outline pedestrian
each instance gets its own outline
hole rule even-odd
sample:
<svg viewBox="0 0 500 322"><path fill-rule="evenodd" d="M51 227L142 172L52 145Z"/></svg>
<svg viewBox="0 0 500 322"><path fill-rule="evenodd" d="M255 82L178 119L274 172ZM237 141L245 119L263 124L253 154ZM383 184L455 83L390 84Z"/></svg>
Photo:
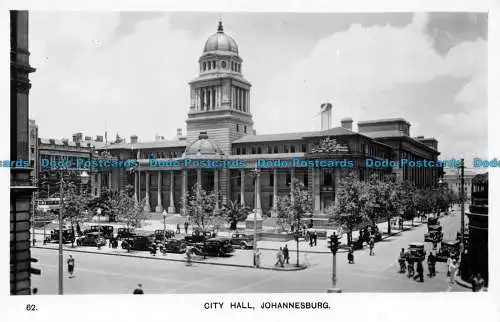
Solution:
<svg viewBox="0 0 500 322"><path fill-rule="evenodd" d="M176 228L176 234L180 234L180 227L179 223L177 223Z"/></svg>
<svg viewBox="0 0 500 322"><path fill-rule="evenodd" d="M186 257L187 261L186 262L186 266L190 266L192 265L191 261L192 257L192 251L190 247L187 247L186 250Z"/></svg>
<svg viewBox="0 0 500 322"><path fill-rule="evenodd" d="M484 291L485 280L483 279L481 274L479 273L476 274L477 280L477 292L481 292Z"/></svg>
<svg viewBox="0 0 500 322"><path fill-rule="evenodd" d="M447 262L447 277L450 277L450 270L452 262L452 258L449 256L448 255Z"/></svg>
<svg viewBox="0 0 500 322"><path fill-rule="evenodd" d="M184 224L185 235L186 234L187 235L189 223L186 221Z"/></svg>
<svg viewBox="0 0 500 322"><path fill-rule="evenodd" d="M419 278L420 282L424 282L423 275L424 271L423 267L422 262L420 259L417 263L417 275L414 276L414 280L418 280L416 279Z"/></svg>
<svg viewBox="0 0 500 322"><path fill-rule="evenodd" d="M32 295L37 295L38 291L38 288L33 288L32 291Z"/></svg>
<svg viewBox="0 0 500 322"><path fill-rule="evenodd" d="M68 269L68 273L70 274L70 278L74 277L73 276L74 269L75 265L75 261L71 254L69 257L67 261Z"/></svg>
<svg viewBox="0 0 500 322"><path fill-rule="evenodd" d="M452 260L451 264L450 265L449 272L450 270L450 284L454 284L455 283L455 279L457 274L457 264L456 260Z"/></svg>
<svg viewBox="0 0 500 322"><path fill-rule="evenodd" d="M279 247L281 248L277 251L276 256L277 262L276 260L275 266L279 266L281 267L285 266L283 264L283 254L282 247Z"/></svg>
<svg viewBox="0 0 500 322"><path fill-rule="evenodd" d="M429 273L429 277L433 277L436 276L435 273L435 257L433 253L431 252L430 252L428 257L427 260Z"/></svg>
<svg viewBox="0 0 500 322"><path fill-rule="evenodd" d="M414 276L414 260L412 256L411 255L407 257L408 274L408 278Z"/></svg>
<svg viewBox="0 0 500 322"><path fill-rule="evenodd" d="M133 294L136 295L143 295L144 293L143 289L142 288L142 284L138 284L138 285L136 289L134 289Z"/></svg>
<svg viewBox="0 0 500 322"><path fill-rule="evenodd" d="M316 231L313 232L314 236L314 246L317 246L317 238L318 236Z"/></svg>
<svg viewBox="0 0 500 322"><path fill-rule="evenodd" d="M374 239L375 238L371 237L369 243L370 252L370 256L373 256L374 254Z"/></svg>
<svg viewBox="0 0 500 322"><path fill-rule="evenodd" d="M285 245L283 249L283 251L284 261L287 263L285 264L289 264L289 250L286 244Z"/></svg>

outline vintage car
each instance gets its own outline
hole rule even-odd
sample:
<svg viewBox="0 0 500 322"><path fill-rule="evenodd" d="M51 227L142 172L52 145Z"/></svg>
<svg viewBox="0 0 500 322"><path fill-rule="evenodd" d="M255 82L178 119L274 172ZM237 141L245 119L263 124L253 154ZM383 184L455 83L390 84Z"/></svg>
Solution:
<svg viewBox="0 0 500 322"><path fill-rule="evenodd" d="M187 247L187 243L182 239L167 239L164 245L160 245L160 252L177 253L183 253L185 252Z"/></svg>
<svg viewBox="0 0 500 322"><path fill-rule="evenodd" d="M426 253L425 249L425 245L422 243L418 243L417 242L409 244L408 249L408 256L415 261L421 261L425 260Z"/></svg>
<svg viewBox="0 0 500 322"><path fill-rule="evenodd" d="M428 228L430 226L440 225L439 220L438 218L434 217L429 217L427 221Z"/></svg>
<svg viewBox="0 0 500 322"><path fill-rule="evenodd" d="M70 228L65 228L67 229L63 229L63 243L70 243L75 240L75 238L74 231ZM49 243L52 242L58 242L59 240L59 229L55 229L50 232L50 236L45 237L45 242Z"/></svg>
<svg viewBox="0 0 500 322"><path fill-rule="evenodd" d="M234 249L229 238L215 237L217 238L211 238L205 241L201 246L201 251L204 256L217 256L221 257L226 256L234 252Z"/></svg>
<svg viewBox="0 0 500 322"><path fill-rule="evenodd" d="M76 244L77 242L77 246L95 246L97 247L106 245L106 241L104 237L100 236L99 232L91 232L84 234L84 236L77 239Z"/></svg>
<svg viewBox="0 0 500 322"><path fill-rule="evenodd" d="M131 237L135 236L135 232L133 228L118 228L117 231L117 239L131 238Z"/></svg>
<svg viewBox="0 0 500 322"><path fill-rule="evenodd" d="M98 232L100 231L102 236L106 239L110 239L110 238L114 237L113 231L114 229L114 227L109 225L100 225L102 226L96 225L94 225L89 228L90 229L85 229L83 232L84 234L92 232Z"/></svg>
<svg viewBox="0 0 500 322"><path fill-rule="evenodd" d="M215 232L208 231L194 230L190 236L185 236L185 241L192 244L195 243L202 243L209 239L214 237L215 236Z"/></svg>
<svg viewBox="0 0 500 322"><path fill-rule="evenodd" d="M458 240L449 240L447 241L443 241L441 242L441 246L439 250L436 254L436 261L441 262L446 262L449 256L453 259L458 259L460 255L460 241Z"/></svg>
<svg viewBox="0 0 500 322"><path fill-rule="evenodd" d="M433 242L435 241L440 242L442 239L443 238L442 227L440 226L434 225L436 226L430 226L428 227L429 229L428 233L425 233L424 236L424 241L427 242Z"/></svg>
<svg viewBox="0 0 500 322"><path fill-rule="evenodd" d="M164 234L164 230L162 230L158 229L160 230L155 230L155 232L154 233L150 235L154 240L155 242L159 243L163 242L164 236L165 236L165 239L169 239L175 237L175 232L172 230L165 230L165 235Z"/></svg>
<svg viewBox="0 0 500 322"><path fill-rule="evenodd" d="M121 244L122 249L132 250L145 251L149 251L153 245L154 243L153 239L149 236L136 235L129 238L124 239Z"/></svg>
<svg viewBox="0 0 500 322"><path fill-rule="evenodd" d="M247 234L243 233L233 233L231 237L231 244L242 249L253 248L254 242L254 236L252 235Z"/></svg>
<svg viewBox="0 0 500 322"><path fill-rule="evenodd" d="M379 229L378 226L374 225L375 226L366 226L362 229L360 231L360 236L359 238L365 242L369 242L370 238L370 236L374 236L374 241L377 242L382 240L382 234Z"/></svg>

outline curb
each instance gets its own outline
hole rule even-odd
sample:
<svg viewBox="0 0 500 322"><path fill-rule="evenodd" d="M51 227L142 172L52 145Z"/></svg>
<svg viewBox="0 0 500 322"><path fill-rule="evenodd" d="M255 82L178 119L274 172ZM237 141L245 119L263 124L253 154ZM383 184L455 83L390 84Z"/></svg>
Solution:
<svg viewBox="0 0 500 322"><path fill-rule="evenodd" d="M460 276L457 276L455 279L456 283L461 286L469 289L472 289L472 284L467 282L463 280L462 279Z"/></svg>
<svg viewBox="0 0 500 322"><path fill-rule="evenodd" d="M124 254L108 253L92 251L73 249L67 250L65 251L77 252L91 254L95 254L113 256L118 256L132 258L150 259L157 260L169 261L180 262L188 262L184 259L178 259L158 257L155 256L151 257L144 256L131 254ZM191 260L191 263L195 263L209 265L227 266L232 267L249 268L256 269L253 265L248 265L227 263L207 262L196 260ZM307 265L302 265L298 267L281 268L269 266L262 266L257 269L272 270L281 271L295 271L307 269ZM31 248L45 249L58 251L58 249L49 247L32 246Z"/></svg>

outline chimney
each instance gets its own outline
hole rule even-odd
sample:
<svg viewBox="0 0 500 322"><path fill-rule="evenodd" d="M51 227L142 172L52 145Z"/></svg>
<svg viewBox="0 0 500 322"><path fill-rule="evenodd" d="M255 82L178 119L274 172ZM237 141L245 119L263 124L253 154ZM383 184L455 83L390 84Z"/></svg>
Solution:
<svg viewBox="0 0 500 322"><path fill-rule="evenodd" d="M253 135L257 135L256 129L253 129Z"/></svg>
<svg viewBox="0 0 500 322"><path fill-rule="evenodd" d="M324 103L322 104L321 105L321 130L324 131L332 128L332 104L330 103Z"/></svg>
<svg viewBox="0 0 500 322"><path fill-rule="evenodd" d="M81 142L83 138L83 133L81 132L77 132L79 133L76 133L72 135L73 141L73 142L77 143L75 142Z"/></svg>
<svg viewBox="0 0 500 322"><path fill-rule="evenodd" d="M96 138L96 142L103 142L103 136L99 135L97 135Z"/></svg>
<svg viewBox="0 0 500 322"><path fill-rule="evenodd" d="M177 137L181 137L182 135L182 129L181 128L177 128Z"/></svg>
<svg viewBox="0 0 500 322"><path fill-rule="evenodd" d="M91 136L85 136L85 141L91 141L92 140Z"/></svg>
<svg viewBox="0 0 500 322"><path fill-rule="evenodd" d="M131 144L134 144L138 142L138 136L136 135L132 135L130 138Z"/></svg>
<svg viewBox="0 0 500 322"><path fill-rule="evenodd" d="M352 131L352 126L353 122L352 118L343 118L341 121L341 127L349 130Z"/></svg>

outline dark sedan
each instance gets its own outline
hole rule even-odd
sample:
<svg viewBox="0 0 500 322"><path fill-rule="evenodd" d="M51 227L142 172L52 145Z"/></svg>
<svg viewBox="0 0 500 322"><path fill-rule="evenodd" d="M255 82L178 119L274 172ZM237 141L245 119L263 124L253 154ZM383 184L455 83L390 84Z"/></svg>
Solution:
<svg viewBox="0 0 500 322"><path fill-rule="evenodd" d="M130 238L128 238L123 240L121 246L123 249L132 250L145 251L149 251L153 245L154 243L152 239L150 237L146 236L134 236Z"/></svg>
<svg viewBox="0 0 500 322"><path fill-rule="evenodd" d="M227 238L211 238L204 242L201 246L201 250L203 255L208 256L217 256L222 257L230 255L235 250L231 244L231 240Z"/></svg>
<svg viewBox="0 0 500 322"><path fill-rule="evenodd" d="M180 239L170 239L166 241L164 245L160 245L160 251L162 251L170 253L182 253L186 252L187 244L184 240Z"/></svg>

